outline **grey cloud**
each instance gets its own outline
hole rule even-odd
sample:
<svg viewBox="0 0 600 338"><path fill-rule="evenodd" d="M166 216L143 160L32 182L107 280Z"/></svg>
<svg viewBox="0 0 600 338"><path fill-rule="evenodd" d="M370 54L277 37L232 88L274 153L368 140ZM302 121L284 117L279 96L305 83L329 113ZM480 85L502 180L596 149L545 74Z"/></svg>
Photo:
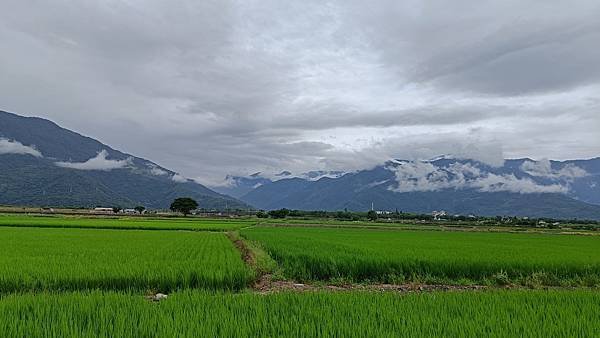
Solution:
<svg viewBox="0 0 600 338"><path fill-rule="evenodd" d="M129 167L132 165L132 159L130 158L123 160L111 160L107 159L108 153L106 150L103 150L98 153L96 157L90 159L84 162L55 162L56 166L73 169L82 170L94 170L107 171Z"/></svg>
<svg viewBox="0 0 600 338"><path fill-rule="evenodd" d="M8 0L0 14L0 38L4 47L0 57L0 89L4 110L47 117L68 128L99 139L112 147L150 159L187 177L217 183L228 173L279 172L285 168L295 173L313 170L352 170L368 168L392 158L424 159L442 154L476 158L500 166L504 157L566 158L598 156L600 117L598 50L593 43L598 38L598 3L590 1L532 3L519 1L448 2L346 1L181 1L175 4L160 1L96 2L55 1L51 3Z"/></svg>
<svg viewBox="0 0 600 338"><path fill-rule="evenodd" d="M0 154L12 154L31 155L35 157L43 157L41 153L33 146L27 146L15 140L9 140L4 138L0 138Z"/></svg>
<svg viewBox="0 0 600 338"><path fill-rule="evenodd" d="M496 1L454 1L450 7L446 2L432 1L409 5L392 1L382 1L385 5L372 7L370 11L361 11L362 4L358 1L349 11L349 17L359 19L361 26L349 19L348 26L361 27L358 32L366 37L372 46L381 52L382 60L410 81L430 83L447 89L501 95L512 95L563 90L598 82L600 73L595 61L600 55L597 48L593 47L600 38L600 24L597 19L600 12L600 5L593 1L573 1L568 4L560 2Z"/></svg>

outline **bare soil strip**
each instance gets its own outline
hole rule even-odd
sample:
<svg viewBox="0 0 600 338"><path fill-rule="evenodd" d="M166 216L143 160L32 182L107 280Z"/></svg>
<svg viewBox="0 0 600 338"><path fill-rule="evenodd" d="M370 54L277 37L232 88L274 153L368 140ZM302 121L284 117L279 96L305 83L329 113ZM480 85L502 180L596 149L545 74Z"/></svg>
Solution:
<svg viewBox="0 0 600 338"><path fill-rule="evenodd" d="M246 264L255 270L256 266L256 259L253 253L243 240L232 233L228 231L227 235L234 245L240 252L243 260Z"/></svg>
<svg viewBox="0 0 600 338"><path fill-rule="evenodd" d="M261 294L266 294L285 291L309 292L316 291L329 291L333 292L354 291L391 292L421 292L444 291L474 291L487 289L490 287L476 285L470 286L436 285L414 284L343 284L345 285L309 284L298 283L291 281L273 281L268 274L259 278L253 286L254 291Z"/></svg>

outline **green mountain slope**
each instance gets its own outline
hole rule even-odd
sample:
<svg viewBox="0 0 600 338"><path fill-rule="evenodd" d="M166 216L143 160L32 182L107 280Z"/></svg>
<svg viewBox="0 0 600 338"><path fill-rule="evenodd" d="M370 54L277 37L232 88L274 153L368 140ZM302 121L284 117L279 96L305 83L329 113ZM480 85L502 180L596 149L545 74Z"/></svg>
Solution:
<svg viewBox="0 0 600 338"><path fill-rule="evenodd" d="M123 153L92 139L60 127L52 122L44 119L25 117L0 111L0 173L0 204L11 205L88 207L100 205L129 207L140 204L150 208L166 209L175 197L188 196L197 200L202 208L250 208L247 204L231 197L213 191L193 181L183 179L174 172L159 166L150 161ZM102 170L94 169L94 165L101 168L104 163L113 166ZM96 157L97 161L86 166L81 164ZM23 152L24 148L37 150L38 154ZM59 167L56 162L67 163ZM97 156L104 152L105 158Z"/></svg>

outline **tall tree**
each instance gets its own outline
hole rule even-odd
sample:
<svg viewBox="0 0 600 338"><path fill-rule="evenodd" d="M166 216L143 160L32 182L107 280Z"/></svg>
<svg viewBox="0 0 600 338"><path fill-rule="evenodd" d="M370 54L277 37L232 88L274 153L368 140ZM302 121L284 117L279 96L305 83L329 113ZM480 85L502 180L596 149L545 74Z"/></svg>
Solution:
<svg viewBox="0 0 600 338"><path fill-rule="evenodd" d="M198 207L198 203L193 199L188 197L184 197L182 198L178 198L174 200L169 209L175 212L180 212L184 214L184 216L188 215L191 211L197 209Z"/></svg>

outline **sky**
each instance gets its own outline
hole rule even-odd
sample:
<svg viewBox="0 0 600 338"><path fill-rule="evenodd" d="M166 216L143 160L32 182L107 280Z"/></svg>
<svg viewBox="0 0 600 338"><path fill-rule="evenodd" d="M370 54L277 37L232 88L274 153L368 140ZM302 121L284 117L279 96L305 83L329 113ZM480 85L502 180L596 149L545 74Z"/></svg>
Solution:
<svg viewBox="0 0 600 338"><path fill-rule="evenodd" d="M221 184L226 174L245 175L258 172L367 169L393 158L425 159L444 154L476 159L498 166L504 158L564 159L600 157L600 1L509 1L378 1L186 0L70 1L2 0L0 19L0 109L23 115L47 118L67 128L99 140L119 150L151 160L182 175L213 186Z"/></svg>

